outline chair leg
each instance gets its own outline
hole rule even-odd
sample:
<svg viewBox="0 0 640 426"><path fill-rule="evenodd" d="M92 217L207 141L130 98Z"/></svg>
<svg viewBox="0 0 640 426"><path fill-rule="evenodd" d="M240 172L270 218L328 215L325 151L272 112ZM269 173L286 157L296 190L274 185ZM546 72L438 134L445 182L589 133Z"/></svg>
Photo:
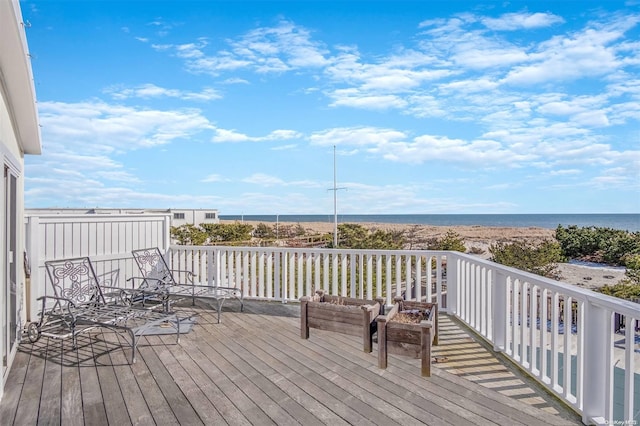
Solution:
<svg viewBox="0 0 640 426"><path fill-rule="evenodd" d="M220 323L220 319L222 307L224 303L225 298L219 298L221 299L216 299L217 301L217 317L218 323Z"/></svg>
<svg viewBox="0 0 640 426"><path fill-rule="evenodd" d="M131 345L132 349L132 364L135 364L136 360L136 355L137 341L135 333L131 330L127 330L129 333L131 337L132 341Z"/></svg>

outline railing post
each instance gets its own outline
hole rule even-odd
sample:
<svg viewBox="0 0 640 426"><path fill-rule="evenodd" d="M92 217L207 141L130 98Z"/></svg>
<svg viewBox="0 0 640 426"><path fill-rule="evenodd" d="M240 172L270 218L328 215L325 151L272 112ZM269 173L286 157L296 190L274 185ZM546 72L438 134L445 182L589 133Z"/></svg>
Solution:
<svg viewBox="0 0 640 426"><path fill-rule="evenodd" d="M589 372L582 377L583 398L583 424L604 424L607 420L607 406L611 403L610 399L612 394L611 389L612 384L606 377L612 373L612 369L607 363L607 351L611 351L610 333L611 323L611 313L605 309L592 304L588 299L585 305L585 329L589 331L584 335L584 361L583 372Z"/></svg>
<svg viewBox="0 0 640 426"><path fill-rule="evenodd" d="M163 221L163 226L164 230L162 242L163 242L164 246L160 248L161 252L162 253L166 253L169 248L171 244L171 235L170 231L171 225L171 219L170 215L165 215Z"/></svg>
<svg viewBox="0 0 640 426"><path fill-rule="evenodd" d="M508 318L507 317L508 303L507 276L499 270L495 270L491 275L495 281L492 287L492 313L490 313L492 326L493 340L493 347L496 352L504 351L506 348L506 342Z"/></svg>
<svg viewBox="0 0 640 426"><path fill-rule="evenodd" d="M206 256L206 273L207 285L211 287L214 285L215 279L215 272L213 267L214 263L214 251L210 250L207 250L204 252Z"/></svg>
<svg viewBox="0 0 640 426"><path fill-rule="evenodd" d="M447 253L447 264L446 273L447 278L446 280L447 284L446 305L443 310L442 295L436 295L439 305L439 309L444 311L449 315L455 315L459 313L457 308L458 304L458 284L459 277L460 259L450 253ZM429 259L429 265L431 262Z"/></svg>
<svg viewBox="0 0 640 426"><path fill-rule="evenodd" d="M221 249L217 247L214 250L213 256L214 260L213 270L214 280L215 286L222 286L221 281Z"/></svg>
<svg viewBox="0 0 640 426"><path fill-rule="evenodd" d="M29 284L26 290L26 298L27 304L26 321L30 322L38 312L39 308L37 298L45 294L45 289L46 281L44 269L40 267L40 253L44 246L39 243L39 227L40 225L38 216L28 216L26 224L26 245L27 259L31 268L30 275Z"/></svg>

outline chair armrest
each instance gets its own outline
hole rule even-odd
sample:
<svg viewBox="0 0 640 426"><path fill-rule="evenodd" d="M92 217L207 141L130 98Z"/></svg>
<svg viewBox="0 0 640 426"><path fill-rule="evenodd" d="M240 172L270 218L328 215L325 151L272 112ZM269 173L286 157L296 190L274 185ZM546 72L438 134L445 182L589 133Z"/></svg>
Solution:
<svg viewBox="0 0 640 426"><path fill-rule="evenodd" d="M168 271L173 275L175 273L182 274L186 274L186 279L192 283L193 283L194 279L197 275L191 271L189 270L172 269ZM174 278L175 280L175 275Z"/></svg>
<svg viewBox="0 0 640 426"><path fill-rule="evenodd" d="M71 300L67 298L49 295L45 295L38 297L37 300L43 300L44 303L48 299L56 300L58 302L65 302L69 305L73 306L74 307L76 306L74 302Z"/></svg>
<svg viewBox="0 0 640 426"><path fill-rule="evenodd" d="M125 280L128 282L131 281L132 283L132 290L136 290L157 291L162 291L164 290L152 289L146 289L139 286L135 289L136 285L135 282L137 280L143 284L146 280L147 283L152 282L156 282L158 287L163 286L171 285L171 283L159 278L149 277L150 278L140 277L131 277Z"/></svg>
<svg viewBox="0 0 640 426"><path fill-rule="evenodd" d="M46 307L46 300L50 299L55 301L54 305L48 311L52 312L58 309L61 311L66 310L67 312L73 319L75 321L76 316L71 308L76 308L75 303L71 300L67 298L49 295L44 295L37 298L37 300L42 300L42 309L40 313L41 319L47 311Z"/></svg>
<svg viewBox="0 0 640 426"><path fill-rule="evenodd" d="M162 290L157 290L147 289L143 288L131 289L116 287L112 287L102 286L102 289L108 289L113 290L118 292L118 297L121 303L128 306L132 304L135 298L138 296L144 297L148 295L154 295L159 296L163 298L167 298L167 292Z"/></svg>

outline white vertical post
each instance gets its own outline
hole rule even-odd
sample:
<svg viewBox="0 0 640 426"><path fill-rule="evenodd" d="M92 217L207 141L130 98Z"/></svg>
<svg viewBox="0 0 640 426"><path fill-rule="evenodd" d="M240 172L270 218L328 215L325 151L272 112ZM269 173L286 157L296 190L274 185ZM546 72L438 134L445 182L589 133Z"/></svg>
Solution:
<svg viewBox="0 0 640 426"><path fill-rule="evenodd" d="M221 279L221 272L222 274L221 268L222 258L221 251L219 248L215 248L214 250L213 256L215 260L213 266L213 271L214 277L213 277L215 285L216 286L222 286Z"/></svg>
<svg viewBox="0 0 640 426"><path fill-rule="evenodd" d="M31 269L30 284L26 290L27 306L27 321L32 321L38 312L39 307L36 299L44 294L46 278L45 278L43 270L40 266L40 251L43 246L38 243L39 235L39 217L35 216L29 216L27 222L26 248L29 264Z"/></svg>
<svg viewBox="0 0 640 426"><path fill-rule="evenodd" d="M628 316L625 319L626 323L625 328L625 340L626 342L625 357L624 404L624 419L627 424L635 424L634 417L634 411L638 409L634 405L634 399L635 391L634 387L635 377L635 328L636 318Z"/></svg>
<svg viewBox="0 0 640 426"><path fill-rule="evenodd" d="M397 297L401 297L402 288L402 270L401 255L397 254L395 254L395 261L396 259L395 266L395 278L396 292L395 296Z"/></svg>
<svg viewBox="0 0 640 426"><path fill-rule="evenodd" d="M442 270L443 256L439 255L435 257L436 261L436 288L437 302L439 307L442 306ZM447 256L447 262L450 260Z"/></svg>
<svg viewBox="0 0 640 426"><path fill-rule="evenodd" d="M367 273L366 274L366 299L371 300L373 297L373 293L372 289L373 283L373 264L372 255L367 255L366 268Z"/></svg>
<svg viewBox="0 0 640 426"><path fill-rule="evenodd" d="M170 232L171 224L171 219L170 215L166 215L164 216L163 225L163 235L162 242L164 245L160 248L161 252L162 253L166 253L170 246L171 242L171 236Z"/></svg>
<svg viewBox="0 0 640 426"><path fill-rule="evenodd" d="M458 296L459 282L460 259L449 254L447 256L447 266L446 270L447 274L447 279L446 312L450 315L455 315L459 313L458 305L459 306ZM429 301L431 298L431 258L428 258L427 267L427 294ZM438 301L441 301L441 295L438 295Z"/></svg>
<svg viewBox="0 0 640 426"><path fill-rule="evenodd" d="M498 352L505 351L506 347L507 325L508 294L507 275L498 270L497 270L491 275L496 278L493 287L492 285L493 315L492 321L493 327L493 345L494 351Z"/></svg>
<svg viewBox="0 0 640 426"><path fill-rule="evenodd" d="M215 272L213 267L214 263L214 253L212 250L208 250L205 252L207 257L206 262L207 267L206 270L206 281L208 286L212 286L215 281L215 276L214 278Z"/></svg>
<svg viewBox="0 0 640 426"><path fill-rule="evenodd" d="M584 406L582 422L586 424L596 423L600 424L605 423L608 400L612 393L610 387L613 383L608 383L607 376L612 368L606 365L608 357L606 352L611 350L611 343L606 337L612 335L609 331L611 327L611 313L603 308L588 302L585 305L585 328L590 331L584 335L584 371L589 373L583 376Z"/></svg>

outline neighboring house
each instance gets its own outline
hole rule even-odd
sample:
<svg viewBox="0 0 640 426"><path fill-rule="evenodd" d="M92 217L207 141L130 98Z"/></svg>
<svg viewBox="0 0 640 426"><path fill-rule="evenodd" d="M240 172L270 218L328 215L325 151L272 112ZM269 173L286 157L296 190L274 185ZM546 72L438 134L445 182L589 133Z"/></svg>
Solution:
<svg viewBox="0 0 640 426"><path fill-rule="evenodd" d="M0 158L3 168L3 183L0 187L0 258L0 323L1 331L0 350L2 357L2 373L0 377L0 398L4 392L4 385L11 364L16 353L22 325L25 320L23 313L25 309L25 283L26 279L23 260L24 246L24 154L41 154L41 141L32 72L19 0L0 0Z"/></svg>
<svg viewBox="0 0 640 426"><path fill-rule="evenodd" d="M70 214L116 214L120 215L127 214L171 214L171 225L176 227L187 224L199 225L203 223L219 223L219 215L218 210L214 209L138 209L130 208L126 209L106 208L44 208L40 209L26 209L25 214L30 215Z"/></svg>

